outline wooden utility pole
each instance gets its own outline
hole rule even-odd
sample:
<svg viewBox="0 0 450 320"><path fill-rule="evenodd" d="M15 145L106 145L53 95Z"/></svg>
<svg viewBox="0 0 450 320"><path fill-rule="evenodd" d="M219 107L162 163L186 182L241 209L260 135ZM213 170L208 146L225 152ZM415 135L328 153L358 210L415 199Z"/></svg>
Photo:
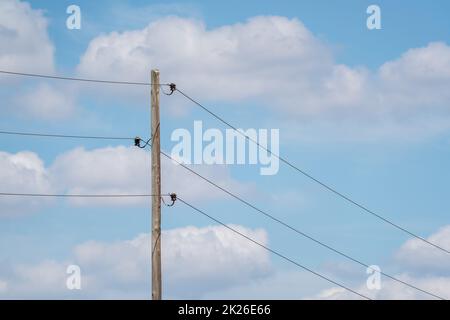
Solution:
<svg viewBox="0 0 450 320"><path fill-rule="evenodd" d="M161 300L162 296L161 291L162 282L161 277L161 201L160 197L161 191L161 179L160 156L160 88L159 83L160 79L159 74L159 70L153 69L151 72L151 133L152 141L151 154L152 168L151 172L152 186L152 194L157 196L152 196L152 260L152 300Z"/></svg>

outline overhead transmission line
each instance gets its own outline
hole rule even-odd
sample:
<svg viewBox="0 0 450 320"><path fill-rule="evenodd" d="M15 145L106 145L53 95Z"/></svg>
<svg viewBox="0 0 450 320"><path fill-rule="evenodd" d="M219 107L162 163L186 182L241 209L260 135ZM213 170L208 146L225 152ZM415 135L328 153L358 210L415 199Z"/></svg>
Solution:
<svg viewBox="0 0 450 320"><path fill-rule="evenodd" d="M229 230L244 238L260 247L281 258L295 265L300 268L321 278L350 292L360 297L368 300L372 300L371 298L352 289L313 270L288 257L281 253L267 246L248 236L234 228L224 223L210 215L202 210L182 199L178 195L178 200L198 213L223 226Z"/></svg>
<svg viewBox="0 0 450 320"><path fill-rule="evenodd" d="M271 214L257 207L251 203L221 186L178 161L163 151L160 151L162 155L171 160L178 163L182 167L217 188L259 213L302 236L344 257L365 267L370 268L368 264L345 253L315 238L285 222L277 218ZM35 133L11 132L0 131L0 133L26 135L41 137L72 138L114 139L133 139L136 147L145 148L147 145L151 147L150 140L145 141L138 137L132 138L118 137L66 135ZM41 197L70 197L101 198L140 197L153 196L151 195L84 195L52 194L35 194L13 193L0 193L0 196L18 196ZM383 272L379 273L397 282L401 283L414 289L439 299L445 299L437 295L415 286L400 279ZM145 142L143 146L139 145L141 141ZM174 201L169 206L173 206L174 202ZM166 196L173 196L170 194Z"/></svg>
<svg viewBox="0 0 450 320"><path fill-rule="evenodd" d="M412 236L433 246L449 254L449 251L419 236L383 217L379 215L341 193L302 170L284 158L274 153L269 149L261 145L256 141L242 132L219 116L180 90L172 83L167 84L159 84L171 87L169 95L176 91L180 92L183 96L226 125L245 137L248 140L254 143L259 147L278 158L281 161L333 193L389 224ZM202 176L193 170L183 165L182 166L186 169L197 175L240 201L277 222L321 245L349 259L362 265L366 266L368 265L343 253L321 242L265 212L239 197ZM36 77L63 80L93 82L115 84L140 85L151 85L151 83L143 82L116 81L92 79L54 76L49 75L26 73L13 72L0 70L0 73L23 76ZM90 136L62 135L27 133L21 132L1 131L0 134L10 134L51 137L64 138L98 139L125 140L134 139L136 146L141 146L137 144L140 138L120 137ZM440 297L409 284L387 274L380 272L385 276L440 299L444 299ZM149 143L151 139L149 139L141 148L145 148ZM172 158L163 152L160 152L167 157ZM55 196L72 196L70 195L52 195ZM149 195L133 195L136 196L151 196ZM110 195L113 196L125 196L123 195ZM74 196L84 196L82 195L71 195ZM109 196L107 195L96 195L99 196ZM38 195L28 195L32 197Z"/></svg>
<svg viewBox="0 0 450 320"><path fill-rule="evenodd" d="M147 197L170 196L173 194L159 194L161 195L153 194L61 194L39 193L12 193L0 192L0 196L6 196L29 197L56 197L79 198L126 198Z"/></svg>
<svg viewBox="0 0 450 320"><path fill-rule="evenodd" d="M300 173L327 190L359 208L371 215L400 230L409 235L448 254L450 254L450 251L428 240L390 220L378 214L340 192L329 185L312 176L312 175L303 170L285 158L272 152L269 148L262 145L257 141L251 137L250 137L215 113L196 100L177 88L175 90L187 99L205 111L224 124L237 132L248 140L256 144L260 148L269 153L296 171Z"/></svg>
<svg viewBox="0 0 450 320"><path fill-rule="evenodd" d="M283 157L274 153L269 149L250 137L196 100L194 99L178 88L172 83L160 84L160 85L169 86L171 90L171 94L176 91L202 109L227 126L236 131L250 141L254 143L260 148L271 154L290 167L321 186L327 190L375 217L411 236L448 254L450 254L450 251L428 240L390 220L380 215L363 205L340 192L334 188L314 177ZM44 78L75 81L104 83L111 84L140 85L148 86L152 84L148 82L115 81L109 80L92 79L71 77L56 76L41 74L17 72L2 70L0 70L0 73L5 74L23 76ZM87 137L85 138L102 139L118 139L114 137L107 138L101 137ZM11 134L19 134L17 133L12 133L0 132L0 133ZM72 138L83 138L79 136L72 136ZM56 137L56 135L44 135L47 136L52 136ZM128 140L132 138L124 138Z"/></svg>
<svg viewBox="0 0 450 320"><path fill-rule="evenodd" d="M365 267L370 268L369 265L340 251L309 235L303 232L263 210L257 207L241 197L235 194L195 171L161 150L161 154L170 160L174 161L183 168L207 182L216 188L236 199L252 209L302 236L344 257ZM144 197L148 197L159 196L152 194L55 194L33 193L10 193L0 192L0 196L14 196L37 197L55 197L78 198L121 198ZM69 135L52 134L32 133L15 132L8 132L8 134L13 134L37 136L65 138L97 138L114 139L119 137L108 137ZM388 274L384 272L379 273L391 279L436 298L444 300L444 298L424 290L413 285ZM134 139L135 145L144 149L147 145L151 147L150 140L145 141L138 137L134 138L122 138L125 139ZM160 194L161 198L165 196L171 196L172 204L166 204L164 200L162 201L168 206L173 206L178 197L173 193L168 194ZM145 142L143 146L139 145L141 141ZM0 131L0 133L4 133L4 131Z"/></svg>
<svg viewBox="0 0 450 320"><path fill-rule="evenodd" d="M229 195L254 210L258 213L263 215L275 222L308 239L323 247L336 253L358 264L370 269L370 265L339 250L321 241L289 224L269 213L259 208L255 205L246 200L195 171L163 151L161 151L161 154L170 160L174 161L183 168L207 182L216 188ZM66 135L38 133L26 133L14 131L8 131L7 134L29 135L39 137L74 138L127 139L133 139L135 146L142 148L149 146L151 147L151 138L147 140L144 140L138 137L132 138L118 137ZM0 195L40 197L68 197L105 198L109 197L113 198L126 197L142 197L155 196L142 194L140 195L85 195L47 194L42 194L0 193ZM384 272L380 271L381 274L397 282L436 298L444 300L444 298L402 280ZM174 194L168 194L160 196L171 196ZM171 206L175 203L172 198L172 204L168 205ZM144 142L144 145L141 146L140 142ZM0 134L6 132L0 130Z"/></svg>
<svg viewBox="0 0 450 320"><path fill-rule="evenodd" d="M253 204L234 193L223 187L194 170L162 151L161 154L167 158L175 162L183 168L225 193L239 201L245 205L275 222L306 238L327 249L343 257L360 265L373 270L370 265L339 250L329 245L302 231L267 212L257 207ZM402 284L438 299L444 300L446 299L431 292L427 291L391 275L381 271L379 273L397 282Z"/></svg>
<svg viewBox="0 0 450 320"><path fill-rule="evenodd" d="M112 80L94 79L86 78L72 77L54 76L45 74L29 73L17 72L2 70L0 70L0 73L3 74L19 76L32 77L49 79L60 80L74 81L83 82L100 83L107 84L126 85L149 86L153 84L148 82L124 81L116 81ZM171 84L162 83L164 84L158 84L161 86L170 86Z"/></svg>
<svg viewBox="0 0 450 320"><path fill-rule="evenodd" d="M24 132L14 131L0 131L0 134L11 135L31 136L40 137L64 138L83 139L109 140L133 140L136 138L127 137L105 136L98 136L76 135L55 134L45 133Z"/></svg>
<svg viewBox="0 0 450 320"><path fill-rule="evenodd" d="M195 171L163 151L160 151L161 154L170 160L175 162L183 168L207 182L216 188L238 200L239 201L257 212L298 234L328 249L356 263L372 270L374 269L369 265L325 243L281 220L277 218L273 215L257 207L253 204L218 184ZM428 295L441 300L446 300L446 299L433 293L420 288L416 286L384 272L379 271L379 273L397 282ZM135 144L139 147L144 148L148 145L151 149L151 144L147 141L137 138L138 139ZM140 146L140 141L145 143L143 147Z"/></svg>

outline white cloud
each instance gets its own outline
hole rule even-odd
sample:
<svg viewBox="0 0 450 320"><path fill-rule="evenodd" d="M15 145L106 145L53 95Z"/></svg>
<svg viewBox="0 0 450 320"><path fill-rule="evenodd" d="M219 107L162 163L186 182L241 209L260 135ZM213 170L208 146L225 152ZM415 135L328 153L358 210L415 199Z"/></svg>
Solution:
<svg viewBox="0 0 450 320"><path fill-rule="evenodd" d="M45 292L49 295L55 295L66 289L66 267L62 263L52 260L45 260L34 265L30 265L20 264L13 267L13 279L8 282L10 282L8 288L5 292L6 297L10 297L10 293L22 292L24 298L30 298L42 292Z"/></svg>
<svg viewBox="0 0 450 320"><path fill-rule="evenodd" d="M437 299L431 296L392 280L382 279L380 290L369 290L365 284L353 289L356 291L374 300L412 300ZM450 277L427 276L413 277L406 274L395 275L400 280L410 283L422 289L430 292L445 299L450 299ZM332 300L351 299L363 299L350 292L338 287L333 287L324 290L318 294L315 298Z"/></svg>
<svg viewBox="0 0 450 320"><path fill-rule="evenodd" d="M0 152L0 179L2 186L0 192L19 193L56 193L79 194L151 194L150 174L150 152L134 147L117 146L88 150L81 148L76 148L59 155L50 166L46 167L37 154L26 151L13 154L5 152ZM207 201L229 197L202 179L162 156L162 193L166 194L174 192L184 199L191 201ZM243 195L256 192L256 187L252 184L242 183L232 178L225 166L220 165L216 166L200 165L191 167L195 171L223 187ZM27 198L6 196L1 198L0 216L7 216L27 211L32 211L53 200L46 198ZM100 205L104 206L127 205L141 205L150 203L146 197L134 198L66 198L72 205Z"/></svg>
<svg viewBox="0 0 450 320"><path fill-rule="evenodd" d="M48 172L44 165L43 161L34 153L25 151L14 154L4 152L0 152L0 170L1 192L20 193L51 193L53 189L50 183ZM0 216L12 216L27 211L36 209L41 205L47 203L48 200L42 199L30 198L25 200L19 197L1 197Z"/></svg>
<svg viewBox="0 0 450 320"><path fill-rule="evenodd" d="M162 18L150 23L145 29L102 35L92 40L82 58L78 70L80 74L91 76L100 75L119 79L148 80L150 67L160 68L164 82L171 81L200 100L236 102L246 100L263 104L292 121L310 123L312 127L318 126L322 133L324 128L348 136L349 127L356 139L367 139L371 137L402 137L421 136L443 132L450 128L450 113L447 106L450 101L450 93L446 89L450 84L450 48L444 43L431 43L425 47L410 50L396 60L387 62L374 72L362 67L352 67L334 62L331 48L319 40L297 19L273 16L258 16L244 22L208 30L201 21L175 17Z"/></svg>
<svg viewBox="0 0 450 320"><path fill-rule="evenodd" d="M13 275L3 293L0 290L0 298L50 298L60 297L71 298L75 297L94 298L133 298L148 299L150 295L150 237L146 234L142 234L131 240L108 243L92 241L75 246L71 258L60 262L49 260L33 265L21 265L13 267ZM208 291L224 289L238 283L246 283L265 275L270 271L270 262L268 253L261 248L241 238L222 226L200 227L188 227L164 231L162 237L163 259L165 294L174 298L200 296ZM78 264L81 269L81 292L66 290L66 269L69 264ZM267 236L264 230L254 230L239 226L233 227L262 243L267 243Z"/></svg>
<svg viewBox="0 0 450 320"><path fill-rule="evenodd" d="M141 80L148 80L150 67L158 67L162 72L162 77L168 81L173 81L190 92L220 99L239 99L258 96L263 92L272 91L276 84L285 83L286 79L293 75L297 80L304 73L310 74L329 67L331 63L329 53L297 19L290 20L282 17L254 17L244 24L237 24L210 30L200 21L175 17L167 17L155 21L144 29L120 33L116 32L95 38L90 44L82 58L78 70L83 75L101 75L120 78L129 77ZM305 81L299 81L298 86L309 87ZM296 71L291 63L294 59L298 62Z"/></svg>
<svg viewBox="0 0 450 320"><path fill-rule="evenodd" d="M336 296L339 295L347 295L349 294L346 289L339 287L331 287L333 288L328 288L322 291L318 294L318 298L323 299L331 299ZM355 298L353 297L355 296L351 295L348 299Z"/></svg>
<svg viewBox="0 0 450 320"><path fill-rule="evenodd" d="M263 300L278 299L304 299L305 297L312 296L327 287L328 282L324 281L305 271L297 270L282 269L260 278L254 279L250 282L246 283L240 283L232 287L214 291L213 289L200 298L209 299L259 299Z"/></svg>
<svg viewBox="0 0 450 320"><path fill-rule="evenodd" d="M83 148L78 148L68 151L57 157L49 169L51 173L52 181L58 189L68 193L85 194L145 194L150 193L147 182L150 178L144 173L148 172L149 165L145 163L148 158L148 154L140 149L120 146L116 147L109 147L87 151ZM74 199L74 203L105 203L105 200L94 200ZM129 203L134 203L135 199L125 200L113 200L114 204L122 202Z"/></svg>
<svg viewBox="0 0 450 320"><path fill-rule="evenodd" d="M8 70L30 72L53 72L54 68L53 61L54 48L47 34L47 21L43 15L42 11L32 9L28 3L15 0L2 0L0 3L0 68Z"/></svg>
<svg viewBox="0 0 450 320"><path fill-rule="evenodd" d="M405 78L419 82L419 83L430 87L436 83L430 83L429 81L443 80L448 81L450 80L450 48L442 42L434 42L425 47L408 50L402 57L396 60L385 63L380 69L381 78L393 84L401 85L403 84L397 82ZM448 94L445 92L440 92L443 94Z"/></svg>
<svg viewBox="0 0 450 320"><path fill-rule="evenodd" d="M359 299L361 298L339 287L329 287L329 283L304 271L284 268L275 272L268 252L244 239L222 226L195 227L192 226L164 231L162 235L164 280L164 292L166 298L225 299ZM46 260L33 265L13 265L11 276L0 282L4 283L0 298L126 298L148 299L150 283L150 238L148 234L141 234L131 240L112 242L89 241L76 246L67 260L63 261ZM381 290L369 290L365 283L365 269L359 272L351 266L337 266L338 274L344 268L353 270L353 275L341 275L334 273L332 265L328 265L326 270L318 267L317 271L345 284L360 293L373 299L430 299L434 298L381 275ZM394 275L399 279L442 297L450 299L450 277L433 274L423 274L411 275L406 271ZM69 264L76 264L81 267L82 291L70 291L65 288L66 269ZM249 229L242 226L231 225L236 229L263 244L268 245L267 233L261 229Z"/></svg>
<svg viewBox="0 0 450 320"><path fill-rule="evenodd" d="M48 23L43 11L33 9L27 2L16 0L2 0L0 4L0 70L34 73L54 74L54 47L48 35L47 30ZM6 87L2 97L5 102L0 112L9 115L13 114L23 117L31 117L35 119L60 120L71 116L75 109L75 98L68 86L56 86L41 82L29 87L25 86L24 78L7 75L0 75L0 83L11 83L11 88ZM24 86L16 87L19 82Z"/></svg>
<svg viewBox="0 0 450 320"><path fill-rule="evenodd" d="M0 280L0 294L5 293L7 290L8 286L6 281Z"/></svg>
<svg viewBox="0 0 450 320"><path fill-rule="evenodd" d="M450 84L450 47L444 43L440 42L429 43L426 47L412 49L403 54L399 59L387 62L380 67L378 75L379 87L378 92L379 106L383 109L384 113L389 113L396 112L395 116L405 121L415 115L420 114L427 119L432 115L441 115L446 116L447 122L450 111L448 104L450 101L450 92L446 89Z"/></svg>
<svg viewBox="0 0 450 320"><path fill-rule="evenodd" d="M406 267L414 271L425 273L441 274L442 275L450 276L450 260L448 254L434 248L420 240L416 239L410 239L400 247L395 256L396 261ZM427 240L449 250L450 246L450 225L447 225L428 237Z"/></svg>
<svg viewBox="0 0 450 320"><path fill-rule="evenodd" d="M401 268L402 272L394 275L396 278L446 299L450 299L450 264L448 254L441 252L420 240L416 239L410 239L401 246L394 256L394 261L395 265ZM433 297L381 275L381 290L369 290L365 284L358 285L355 290L373 299L433 299ZM334 287L323 290L315 298L334 299L354 299L358 297L340 288ZM430 236L426 239L445 248L449 248L450 244L450 226L445 226Z"/></svg>
<svg viewBox="0 0 450 320"><path fill-rule="evenodd" d="M243 283L265 275L269 272L270 264L268 253L222 226L213 226L201 228L191 226L182 228L174 229L163 232L162 243L164 278L164 290L170 297L196 297L210 290L229 287L238 283ZM132 240L110 244L106 243L88 242L75 248L75 261L84 270L94 270L96 275L92 274L88 277L91 285L100 286L108 286L107 282L113 280L112 286L142 288L143 281L149 286L150 263L150 237L145 233ZM266 233L262 230L253 230L238 226L232 227L262 243L267 243Z"/></svg>
<svg viewBox="0 0 450 320"><path fill-rule="evenodd" d="M90 150L79 148L69 151L56 158L50 170L53 183L60 189L69 193L92 194L146 194L151 193L150 178L150 153L134 147L119 146ZM183 168L162 157L162 193L168 193L175 192L185 199L194 200L206 200L217 199L225 196L224 194L196 176L190 173ZM230 177L228 171L225 166L211 166L204 165L193 167L194 170L211 179L220 185L244 193L248 193L252 186L245 186ZM115 199L114 201L101 199L94 200L76 199L72 202L79 204L94 203L109 204L127 204L146 203L148 199L137 198L139 199Z"/></svg>
<svg viewBox="0 0 450 320"><path fill-rule="evenodd" d="M15 104L14 112L27 117L37 118L51 120L60 120L65 119L73 115L76 109L75 98L68 88L59 86L59 87L45 83L41 83L32 88L32 89L15 96L14 100Z"/></svg>
<svg viewBox="0 0 450 320"><path fill-rule="evenodd" d="M212 226L203 228L189 227L168 231L163 239L163 248L165 264L163 266L170 276L167 284L169 291L174 295L189 297L197 297L212 290L230 287L237 284L242 284L267 275L270 268L269 253L262 248L252 243L222 226ZM268 240L264 230L251 230L241 226L231 225L231 227L263 244L267 244Z"/></svg>

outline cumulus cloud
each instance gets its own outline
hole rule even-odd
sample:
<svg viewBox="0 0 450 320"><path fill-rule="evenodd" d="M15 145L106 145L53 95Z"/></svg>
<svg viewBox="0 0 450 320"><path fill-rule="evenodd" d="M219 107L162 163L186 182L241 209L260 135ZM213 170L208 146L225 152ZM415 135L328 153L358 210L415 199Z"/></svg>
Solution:
<svg viewBox="0 0 450 320"><path fill-rule="evenodd" d="M24 193L50 193L54 190L50 183L49 174L43 162L38 155L32 152L25 151L14 154L4 152L0 152L0 170L1 192ZM28 211L37 209L43 204L48 202L41 199L27 199L27 201L23 201L23 198L7 197L1 197L0 216L11 216Z"/></svg>
<svg viewBox="0 0 450 320"><path fill-rule="evenodd" d="M7 282L2 280L0 280L0 294L5 293L7 290Z"/></svg>
<svg viewBox="0 0 450 320"><path fill-rule="evenodd" d="M424 242L417 239L411 239L404 243L396 253L395 258L397 262L413 271L419 272L423 274L436 274L445 275L450 277L450 260L447 254L439 250L432 248ZM450 225L448 225L443 227L435 233L428 237L427 240L449 250L450 246Z"/></svg>
<svg viewBox="0 0 450 320"><path fill-rule="evenodd" d="M151 194L150 173L150 152L133 147L116 146L89 150L82 148L72 149L58 156L48 168L37 154L25 151L14 154L0 152L0 181L2 181L2 192L25 193L56 193L79 194ZM206 201L224 198L226 194L166 158L162 156L162 194L174 192L189 201L201 200ZM232 178L225 166L196 165L191 168L223 187L241 194L255 193L256 187L251 184L242 183ZM3 197L0 212L0 216L13 215L23 211L31 211L52 200L41 198L25 198ZM143 197L135 198L118 198L114 199L98 198L68 198L69 202L74 205L142 205L148 203L148 199Z"/></svg>
<svg viewBox="0 0 450 320"><path fill-rule="evenodd" d="M352 67L334 62L332 49L317 38L297 19L274 16L258 16L245 22L209 29L201 21L175 17L167 17L156 20L143 29L103 35L92 40L82 58L78 68L79 73L85 75L103 75L107 77L147 80L150 67L160 67L165 80L175 82L182 88L200 99L233 102L249 100L263 104L294 121L314 121L314 124L341 130L335 123L350 123L361 130L357 136L386 135L433 134L450 129L450 113L447 107L450 97L447 88L450 84L450 48L444 43L431 43L425 47L409 50L397 60L388 61L374 72L362 67Z"/></svg>
<svg viewBox="0 0 450 320"><path fill-rule="evenodd" d="M446 89L450 84L450 47L444 43L440 42L433 42L424 47L420 48L411 49L402 55L399 59L387 62L380 67L377 75L379 84L378 97L374 96L374 99L378 98L380 109L385 113L391 113L396 112L395 116L403 119L403 121L409 120L413 116L419 114L429 119L430 115L444 115L448 117L450 110L447 105L450 100L450 93Z"/></svg>
<svg viewBox="0 0 450 320"><path fill-rule="evenodd" d="M54 47L48 35L47 29L48 23L43 11L32 8L29 3L17 0L5 0L0 2L0 69L10 71L50 74L54 74ZM7 88L2 95L4 103L0 112L9 115L13 114L22 117L30 117L34 119L61 120L73 115L75 108L75 96L73 90L67 86L56 85L33 81L33 85L29 86L23 79L13 76L1 75L0 82L14 85L14 90ZM23 85L17 88L18 80Z"/></svg>
<svg viewBox="0 0 450 320"><path fill-rule="evenodd" d="M225 299L358 299L361 298L339 287L329 287L329 283L304 271L284 269L274 271L268 252L231 232L223 226L198 227L191 226L164 231L162 236L164 280L164 291L166 298ZM150 283L150 235L141 234L130 240L111 242L88 241L75 246L69 258L63 261L46 260L33 265L12 265L8 281L0 280L0 297L5 298L129 298L148 299ZM365 283L365 269L358 273L353 269L353 275L343 280L338 275L331 272L333 268L330 264L326 270L318 268L319 272L344 283L358 292L373 299L432 299L433 297L385 277L381 275L381 290L369 290ZM450 299L450 276L428 273L413 275L406 270L394 275L399 279L442 297ZM66 267L74 263L82 268L82 291L70 291L65 288ZM266 232L261 229L251 229L236 225L232 227L263 244L267 245L268 240ZM418 255L417 262L422 258Z"/></svg>
<svg viewBox="0 0 450 320"><path fill-rule="evenodd" d="M54 68L53 56L54 48L47 34L47 21L41 10L33 10L28 3L17 0L2 0L0 3L0 67L1 69L31 72L53 72Z"/></svg>
<svg viewBox="0 0 450 320"><path fill-rule="evenodd" d="M82 148L76 148L57 157L50 169L53 183L60 189L64 189L67 193L96 194L146 194L151 193L150 174L150 153L134 147L119 146L90 150ZM213 188L207 183L166 158L162 156L162 193L175 192L186 199L195 200L199 199L206 200L217 199L225 196L220 191ZM192 168L201 174L212 179L220 185L241 192L248 193L252 186L246 186L231 178L225 166L213 166L201 165ZM111 200L91 200L75 199L73 203L82 204L102 203L101 204L111 203ZM146 199L114 200L114 204L122 203L127 204L145 203Z"/></svg>
<svg viewBox="0 0 450 320"><path fill-rule="evenodd" d="M56 295L64 290L67 290L65 285L66 277L66 269L65 265L57 261L51 260L45 260L34 265L20 264L13 266L12 272L13 276L9 280L8 288L4 292L5 298L10 297L10 292L21 292L24 298L31 298L37 295L41 292L46 292L47 295Z"/></svg>
<svg viewBox="0 0 450 320"><path fill-rule="evenodd" d="M354 288L354 290L374 300L414 300L437 299L431 296L392 280L383 279L380 290L369 290L365 284ZM450 277L428 276L423 276L415 277L405 274L396 275L396 277L401 280L413 284L422 289L430 292L445 299L450 299ZM322 291L314 298L331 300L354 299L362 299L362 298L342 288L336 287L332 287Z"/></svg>
<svg viewBox="0 0 450 320"><path fill-rule="evenodd" d="M39 83L38 85L21 93L13 98L15 108L13 111L19 115L36 119L53 120L60 120L65 119L71 116L75 113L76 107L75 96L68 88L59 86L50 85L46 83Z"/></svg>
<svg viewBox="0 0 450 320"><path fill-rule="evenodd" d="M187 297L199 297L206 292L249 282L253 280L267 275L270 269L269 254L262 248L252 243L222 226L213 226L204 228L190 227L168 231L163 246L164 258L166 262L163 266L171 276L167 284L171 292L175 295ZM264 230L251 230L241 226L231 225L234 229L263 244L267 244L268 240ZM199 288L197 283L202 283Z"/></svg>
<svg viewBox="0 0 450 320"><path fill-rule="evenodd" d="M150 193L149 185L147 182L149 178L145 173L150 165L146 163L149 158L147 153L137 148L129 148L122 146L89 150L82 148L77 148L66 152L58 156L50 167L51 176L53 184L59 189L67 193L86 194L146 194ZM80 204L98 202L95 200L74 199L73 201ZM97 200L102 204L105 200Z"/></svg>
<svg viewBox="0 0 450 320"><path fill-rule="evenodd" d="M272 272L265 277L258 278L246 283L240 283L234 286L227 288L219 288L219 290L211 290L202 297L206 299L259 299L263 300L278 299L303 299L314 295L324 289L328 287L328 282L318 278L305 271L295 270L283 269Z"/></svg>
<svg viewBox="0 0 450 320"><path fill-rule="evenodd" d="M179 84L196 92L210 92L211 96L228 99L241 98L257 95L273 86L264 78L280 72L274 80L271 76L271 81L280 81L285 75L281 71L285 70L292 74L290 61L294 59L301 62L301 70L317 70L330 63L330 58L322 46L298 20L278 17L256 17L243 24L237 24L210 30L200 21L175 17L167 17L155 21L144 29L120 33L116 32L95 38L90 44L82 58L78 69L81 74L89 75L98 74L121 78L125 76L143 80L148 78L148 68L157 66L163 71L164 78L176 80ZM241 88L245 83L245 91ZM274 60L279 63L273 65ZM265 64L267 68L260 68Z"/></svg>
<svg viewBox="0 0 450 320"><path fill-rule="evenodd" d="M150 295L150 238L148 234L141 234L131 240L109 243L90 241L76 246L70 258L65 261L44 261L35 265L14 265L11 277L0 292L0 297L7 298L28 297L51 298L60 297L71 298L75 297L94 298L131 298L148 299ZM163 255L163 265L165 277L165 294L172 298L200 296L211 290L220 290L236 284L249 282L267 274L271 267L268 253L261 248L241 238L222 226L211 226L203 228L188 227L164 231L162 237ZM69 264L76 264L80 266L82 279L80 292L66 290L65 285L67 276L66 269ZM267 243L267 236L264 230L233 226L241 232L263 243Z"/></svg>
<svg viewBox="0 0 450 320"><path fill-rule="evenodd" d="M401 246L395 255L393 261L396 265L401 267L402 272L394 275L396 278L446 299L450 299L450 275L449 271L450 264L448 254L441 252L436 249L417 239L410 239ZM355 290L373 299L433 299L433 297L395 281L387 278L381 275L381 290L369 290L365 283L356 286ZM322 299L354 299L358 297L340 288L332 287L322 291L314 297ZM450 226L444 226L426 239L445 248L449 248L450 242Z"/></svg>

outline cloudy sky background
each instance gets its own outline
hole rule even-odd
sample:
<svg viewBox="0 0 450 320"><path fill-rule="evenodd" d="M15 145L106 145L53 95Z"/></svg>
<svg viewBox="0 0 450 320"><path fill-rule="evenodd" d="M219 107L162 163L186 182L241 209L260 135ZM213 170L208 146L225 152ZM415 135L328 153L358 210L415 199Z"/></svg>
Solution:
<svg viewBox="0 0 450 320"><path fill-rule="evenodd" d="M117 80L148 81L151 68L160 68L162 81L176 83L178 87L209 106L239 128L280 128L280 154L368 207L445 248L450 248L449 200L448 191L450 148L450 37L449 4L444 1L425 2L378 1L382 11L382 30L369 31L366 27L368 1L347 1L345 5L317 1L313 4L302 1L265 2L257 1L217 3L197 2L149 3L145 1L76 1L82 12L82 30L68 30L65 26L67 6L74 2L1 0L0 5L0 70L69 75ZM31 199L1 197L0 202L0 298L150 298L149 200ZM276 176L259 176L259 166L198 166L194 169L309 234L369 264L379 265L382 271L450 299L450 257L363 213L282 165ZM173 208L163 208L164 298L303 298L328 299L356 297L277 258L177 203ZM2 136L0 140L0 192L63 193L150 193L150 152L136 149L122 141L84 141ZM0 130L135 137L149 135L149 91L144 87L131 88L106 85L60 82L0 75ZM163 192L173 192L240 231L298 261L373 298L428 298L416 291L382 277L382 290L376 291L365 288L366 270L278 226L170 162L163 161ZM170 133L177 128L193 129L193 120L202 120L205 128L226 128L178 95L161 98L161 134L163 150L171 151ZM65 289L66 269L69 264L78 264L82 271L82 291Z"/></svg>

